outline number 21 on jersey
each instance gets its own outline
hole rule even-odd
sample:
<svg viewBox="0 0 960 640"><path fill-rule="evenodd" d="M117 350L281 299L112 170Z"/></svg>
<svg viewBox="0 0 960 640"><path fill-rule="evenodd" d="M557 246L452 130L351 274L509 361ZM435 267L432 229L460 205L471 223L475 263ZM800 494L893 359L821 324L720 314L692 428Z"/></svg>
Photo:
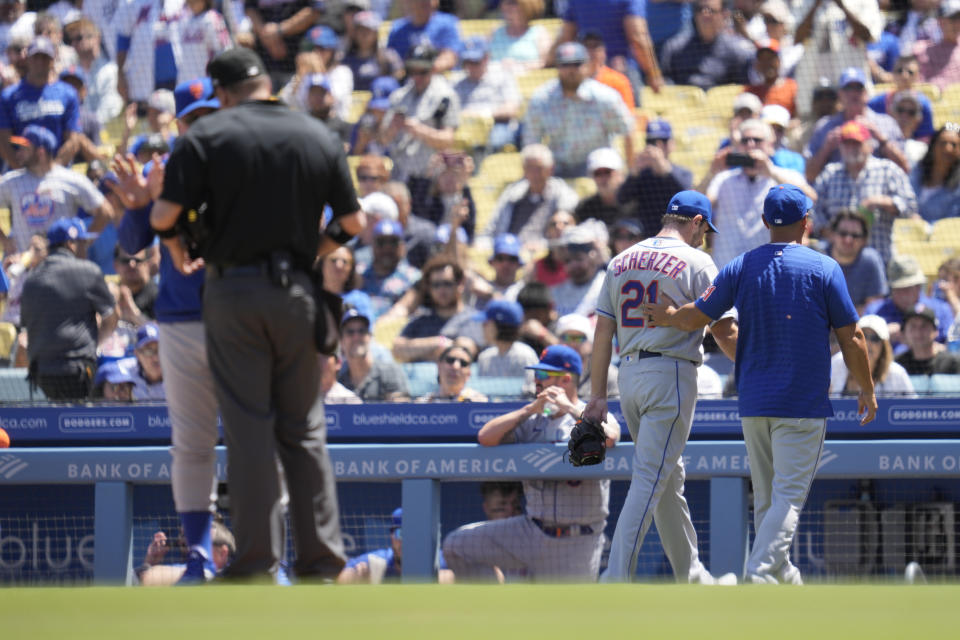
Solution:
<svg viewBox="0 0 960 640"><path fill-rule="evenodd" d="M622 285L620 292L624 297L620 310L620 323L622 327L637 328L655 328L654 324L645 325L645 320L642 311L638 309L645 301L653 304L657 303L658 285L656 279L645 286L640 280L629 280Z"/></svg>

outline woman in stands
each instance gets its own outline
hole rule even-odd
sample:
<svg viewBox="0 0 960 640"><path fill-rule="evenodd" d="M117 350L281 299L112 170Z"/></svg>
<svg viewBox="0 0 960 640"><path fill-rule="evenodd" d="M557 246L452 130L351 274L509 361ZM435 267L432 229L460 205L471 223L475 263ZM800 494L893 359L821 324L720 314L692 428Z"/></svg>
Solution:
<svg viewBox="0 0 960 640"><path fill-rule="evenodd" d="M915 397L916 393L905 369L894 361L887 322L877 315L863 315L858 323L866 339L868 358L877 396L890 396ZM843 362L842 354L838 352L831 360L831 372L830 395L856 396L859 391L859 387Z"/></svg>
<svg viewBox="0 0 960 640"><path fill-rule="evenodd" d="M490 49L490 60L519 71L542 68L546 62L551 44L550 34L542 26L532 26L530 22L544 13L544 0L502 0L501 8L505 24L493 31Z"/></svg>
<svg viewBox="0 0 960 640"><path fill-rule="evenodd" d="M404 71L403 62L394 50L378 47L378 31L381 21L378 15L371 11L361 11L354 16L354 34L347 40L345 53L341 62L353 72L354 91L371 91L372 82L380 76L391 76L398 80L402 79Z"/></svg>
<svg viewBox="0 0 960 640"><path fill-rule="evenodd" d="M323 288L327 291L341 296L357 288L359 281L359 275L356 270L356 265L353 252L349 247L343 246L323 257L321 264L321 268L323 283Z"/></svg>
<svg viewBox="0 0 960 640"><path fill-rule="evenodd" d="M454 344L444 349L437 361L439 389L426 395L418 401L427 402L487 402L487 396L466 387L471 374L471 366L473 362L473 356L467 348Z"/></svg>
<svg viewBox="0 0 960 640"><path fill-rule="evenodd" d="M932 222L942 218L960 216L960 124L948 123L935 132L930 142L927 152L911 173L911 182L918 199L920 215L927 221Z"/></svg>

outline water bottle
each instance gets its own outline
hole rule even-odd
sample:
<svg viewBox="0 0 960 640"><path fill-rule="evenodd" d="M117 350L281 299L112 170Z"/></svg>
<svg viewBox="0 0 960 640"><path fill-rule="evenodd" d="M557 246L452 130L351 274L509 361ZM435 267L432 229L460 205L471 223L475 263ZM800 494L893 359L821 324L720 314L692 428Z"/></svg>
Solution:
<svg viewBox="0 0 960 640"><path fill-rule="evenodd" d="M559 413L560 409L558 405L551 402L547 402L544 406L542 413L542 415L549 418Z"/></svg>

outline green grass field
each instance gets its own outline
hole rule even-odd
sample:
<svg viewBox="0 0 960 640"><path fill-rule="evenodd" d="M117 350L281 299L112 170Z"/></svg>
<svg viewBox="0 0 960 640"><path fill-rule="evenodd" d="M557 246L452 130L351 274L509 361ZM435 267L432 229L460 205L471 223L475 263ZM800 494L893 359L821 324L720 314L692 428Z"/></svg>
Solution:
<svg viewBox="0 0 960 640"><path fill-rule="evenodd" d="M407 586L301 587L216 586L193 588L20 588L0 590L0 637L5 639L162 638L167 640L185 637L286 639L297 638L484 638L488 640L556 638L616 639L621 638L741 638L822 640L826 638L922 639L957 636L956 624L960 618L960 586L901 586L867 585L787 587L702 587L667 585L543 585L469 586Z"/></svg>

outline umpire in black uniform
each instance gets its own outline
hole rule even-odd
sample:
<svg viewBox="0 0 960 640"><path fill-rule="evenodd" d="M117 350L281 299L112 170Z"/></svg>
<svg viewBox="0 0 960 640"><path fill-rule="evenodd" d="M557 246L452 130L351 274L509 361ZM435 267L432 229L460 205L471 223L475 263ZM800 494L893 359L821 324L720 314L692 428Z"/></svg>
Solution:
<svg viewBox="0 0 960 640"><path fill-rule="evenodd" d="M310 272L317 256L326 254L362 231L365 220L357 200L341 142L321 123L270 98L271 84L261 59L249 49L237 48L218 55L207 67L223 109L198 121L177 143L167 164L163 192L152 211L150 221L184 274L206 264L203 312L209 361L221 410L227 451L232 524L237 544L237 554L224 576L238 578L275 573L284 547L280 487L274 459L278 455L285 473L297 559L293 568L298 577L335 578L344 562L334 477L327 451L314 327L317 311ZM174 229L180 214L207 203L204 222L208 235L201 247L202 260L190 259ZM334 218L321 234L321 215L328 203Z"/></svg>

